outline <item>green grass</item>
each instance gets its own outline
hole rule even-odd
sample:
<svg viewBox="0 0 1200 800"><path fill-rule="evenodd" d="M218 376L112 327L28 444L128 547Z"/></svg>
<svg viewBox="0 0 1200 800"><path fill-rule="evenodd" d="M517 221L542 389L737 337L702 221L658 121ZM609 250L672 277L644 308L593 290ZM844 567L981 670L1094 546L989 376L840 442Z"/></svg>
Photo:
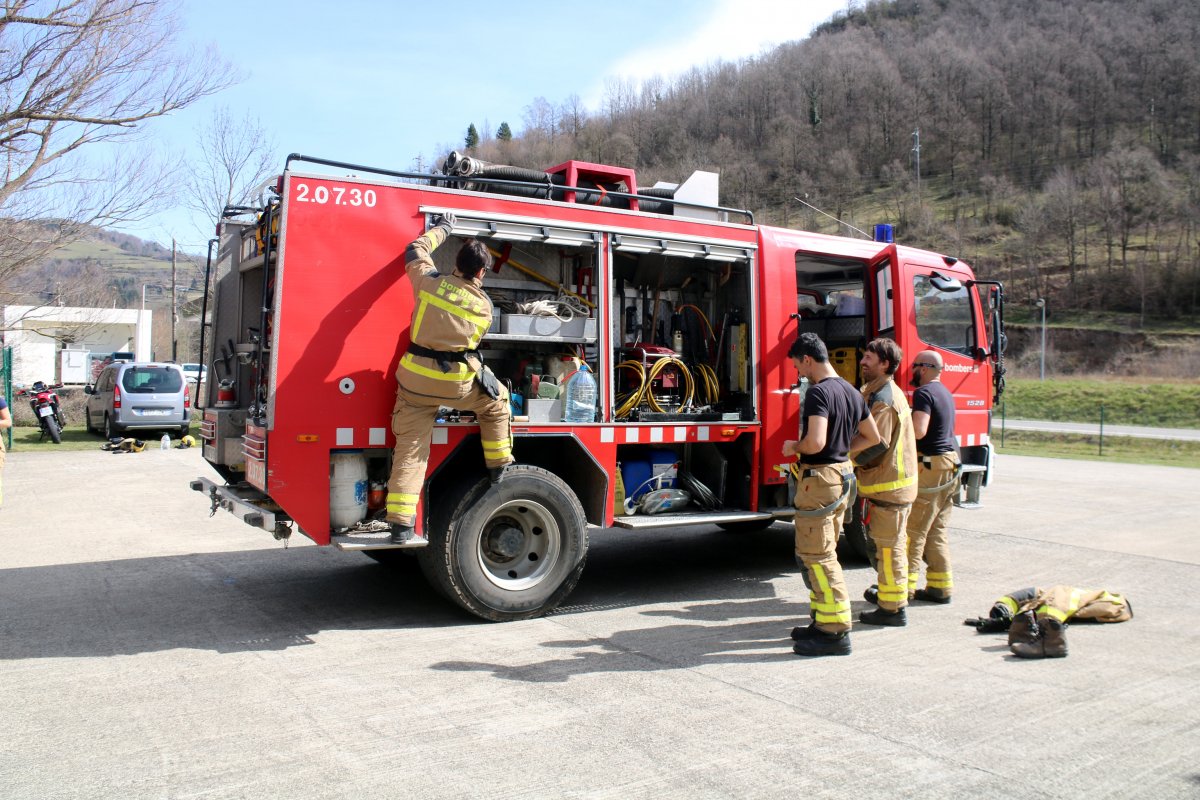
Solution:
<svg viewBox="0 0 1200 800"><path fill-rule="evenodd" d="M999 434L991 437L998 453L1066 459L1200 468L1200 442L1155 440L1126 437L1104 436L1102 456L1098 436L1025 431L1007 431L1002 447Z"/></svg>
<svg viewBox="0 0 1200 800"><path fill-rule="evenodd" d="M1011 378L1007 383L1008 387L1003 399L1003 415L1009 418L1098 423L1103 404L1105 424L1117 424L1185 428L1200 428L1200 382L1180 383L1055 378L1046 380Z"/></svg>
<svg viewBox="0 0 1200 800"><path fill-rule="evenodd" d="M36 427L13 427L13 431L11 452L20 452L24 453L90 450L99 450L107 441L100 435L87 433L82 425L78 426L69 425L63 431L62 442L56 446L48 437L39 441L40 428ZM148 445L157 448L163 432L146 431L136 436L143 436ZM180 438L176 435L172 435L172 446L177 445Z"/></svg>

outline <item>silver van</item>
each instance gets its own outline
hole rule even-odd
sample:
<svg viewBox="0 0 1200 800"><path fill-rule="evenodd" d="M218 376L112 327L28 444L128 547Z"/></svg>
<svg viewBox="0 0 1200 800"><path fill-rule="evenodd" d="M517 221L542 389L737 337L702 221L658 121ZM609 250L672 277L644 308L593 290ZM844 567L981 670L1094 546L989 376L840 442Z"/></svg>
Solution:
<svg viewBox="0 0 1200 800"><path fill-rule="evenodd" d="M100 371L94 384L86 386L85 426L89 432L101 432L108 438L123 436L126 432L138 430L164 430L180 436L188 435L190 421L190 398L182 370L178 364L146 362L119 362L110 364Z"/></svg>

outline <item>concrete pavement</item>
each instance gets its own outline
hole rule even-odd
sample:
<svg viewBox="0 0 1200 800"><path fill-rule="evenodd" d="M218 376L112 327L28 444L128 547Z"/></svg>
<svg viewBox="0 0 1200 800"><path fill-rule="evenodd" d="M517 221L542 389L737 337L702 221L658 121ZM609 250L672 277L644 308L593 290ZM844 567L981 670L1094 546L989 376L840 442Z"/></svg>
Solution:
<svg viewBox="0 0 1200 800"><path fill-rule="evenodd" d="M209 473L195 450L140 453L17 453L5 466L0 551L0 796L7 798L154 797L275 798L510 797L815 797L1186 798L1200 793L1200 640L1191 599L1200 580L1200 471L1002 456L983 509L953 512L956 597L952 606L914 606L908 629L855 629L850 658L804 660L791 655L787 633L807 611L807 592L793 563L788 526L737 536L708 526L662 533L595 531L585 577L562 609L548 618L498 626L476 622L436 596L410 562L387 568L356 554L295 543L288 549L223 513L209 519L205 499L185 488L189 477ZM1122 626L1070 626L1065 660L1024 662L1009 656L1002 636L982 636L961 625L1008 589L1059 582L1101 586L1129 594L1138 616ZM872 573L856 563L847 572L856 614Z"/></svg>

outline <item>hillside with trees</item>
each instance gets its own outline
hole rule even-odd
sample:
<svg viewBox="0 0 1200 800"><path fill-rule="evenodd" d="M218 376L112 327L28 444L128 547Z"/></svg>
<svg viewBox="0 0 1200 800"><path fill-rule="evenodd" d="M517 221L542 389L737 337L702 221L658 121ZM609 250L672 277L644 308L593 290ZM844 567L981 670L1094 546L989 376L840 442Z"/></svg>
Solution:
<svg viewBox="0 0 1200 800"><path fill-rule="evenodd" d="M1111 311L1106 323L1132 327L1195 324L1200 307L1200 5L1164 0L897 0L853 5L810 36L738 64L717 64L668 80L608 83L603 108L589 113L575 95L558 104L537 97L522 112L524 127L504 137L465 125L467 150L485 160L542 168L570 158L635 166L643 187L657 180L680 181L697 168L720 172L723 204L753 209L760 221L857 236L813 207L865 231L873 222L893 222L898 240L951 253L970 261L980 273L1007 281L1017 315L1042 295L1060 324L1082 312ZM913 152L919 130L919 174Z"/></svg>

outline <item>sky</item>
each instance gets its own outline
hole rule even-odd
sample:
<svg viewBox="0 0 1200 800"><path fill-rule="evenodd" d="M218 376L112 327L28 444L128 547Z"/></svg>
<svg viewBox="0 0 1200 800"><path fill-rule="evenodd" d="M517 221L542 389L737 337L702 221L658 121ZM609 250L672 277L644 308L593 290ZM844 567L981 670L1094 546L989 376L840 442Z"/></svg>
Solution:
<svg viewBox="0 0 1200 800"><path fill-rule="evenodd" d="M461 145L469 123L493 132L505 120L519 135L524 109L538 96L556 105L576 93L590 112L600 110L608 83L615 79L639 81L658 75L668 79L696 66L751 57L786 41L805 38L814 27L846 7L846 0L607 0L603 2L517 0L504 4L474 0L445 4L391 0L299 0L247 3L242 0L183 0L178 4L181 48L214 46L241 80L229 89L150 125L146 132L162 149L196 158L196 133L216 108L227 107L235 119L251 113L274 141L280 169L288 152L385 168L410 171L420 157L427 168L437 153ZM180 209L165 209L144 222L121 230L168 245L174 237L186 251L202 253L209 225Z"/></svg>

